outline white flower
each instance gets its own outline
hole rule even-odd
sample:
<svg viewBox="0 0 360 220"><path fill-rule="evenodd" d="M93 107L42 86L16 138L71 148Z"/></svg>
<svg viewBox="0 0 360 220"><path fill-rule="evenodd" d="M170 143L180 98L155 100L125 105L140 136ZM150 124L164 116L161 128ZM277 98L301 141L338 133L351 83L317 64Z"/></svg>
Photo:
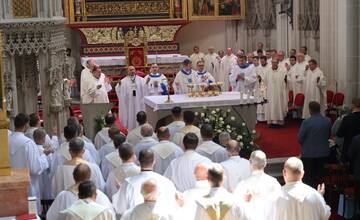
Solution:
<svg viewBox="0 0 360 220"><path fill-rule="evenodd" d="M229 109L227 109L227 112L230 113L232 111Z"/></svg>
<svg viewBox="0 0 360 220"><path fill-rule="evenodd" d="M244 137L241 135L237 136L241 139L240 140Z"/></svg>
<svg viewBox="0 0 360 220"><path fill-rule="evenodd" d="M245 121L244 123L243 121L242 126L246 126Z"/></svg>
<svg viewBox="0 0 360 220"><path fill-rule="evenodd" d="M223 121L223 118L221 117L220 116L219 121Z"/></svg>
<svg viewBox="0 0 360 220"><path fill-rule="evenodd" d="M231 121L235 121L235 117L233 116L229 119L231 119Z"/></svg>
<svg viewBox="0 0 360 220"><path fill-rule="evenodd" d="M198 116L199 113L197 112L195 112L195 116Z"/></svg>
<svg viewBox="0 0 360 220"><path fill-rule="evenodd" d="M230 133L231 133L231 129L227 129L227 132Z"/></svg>
<svg viewBox="0 0 360 220"><path fill-rule="evenodd" d="M200 117L204 117L205 115L206 114L202 113L201 112Z"/></svg>
<svg viewBox="0 0 360 220"><path fill-rule="evenodd" d="M231 128L230 125L227 125L226 128L229 129Z"/></svg>
<svg viewBox="0 0 360 220"><path fill-rule="evenodd" d="M242 147L244 145L243 142L240 142L240 146Z"/></svg>
<svg viewBox="0 0 360 220"><path fill-rule="evenodd" d="M216 112L219 112L221 110L218 108L217 107Z"/></svg>
<svg viewBox="0 0 360 220"><path fill-rule="evenodd" d="M207 118L206 117L204 121L207 123L209 122L209 119Z"/></svg>
<svg viewBox="0 0 360 220"><path fill-rule="evenodd" d="M256 130L252 130L252 133L255 134L256 132Z"/></svg>
<svg viewBox="0 0 360 220"><path fill-rule="evenodd" d="M212 111L211 114L215 115L217 113L214 111Z"/></svg>
<svg viewBox="0 0 360 220"><path fill-rule="evenodd" d="M251 140L250 145L254 145L254 142L252 141Z"/></svg>

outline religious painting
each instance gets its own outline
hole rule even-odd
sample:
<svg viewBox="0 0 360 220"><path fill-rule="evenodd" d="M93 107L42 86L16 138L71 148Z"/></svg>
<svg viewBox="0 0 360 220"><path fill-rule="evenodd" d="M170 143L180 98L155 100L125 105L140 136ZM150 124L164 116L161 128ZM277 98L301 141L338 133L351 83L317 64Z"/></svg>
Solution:
<svg viewBox="0 0 360 220"><path fill-rule="evenodd" d="M215 10L216 0L190 0L189 3L189 11L191 19L202 20L200 19L205 19L205 20L209 19L214 18L215 14Z"/></svg>
<svg viewBox="0 0 360 220"><path fill-rule="evenodd" d="M218 16L227 19L244 19L245 17L245 0L219 0L218 5Z"/></svg>

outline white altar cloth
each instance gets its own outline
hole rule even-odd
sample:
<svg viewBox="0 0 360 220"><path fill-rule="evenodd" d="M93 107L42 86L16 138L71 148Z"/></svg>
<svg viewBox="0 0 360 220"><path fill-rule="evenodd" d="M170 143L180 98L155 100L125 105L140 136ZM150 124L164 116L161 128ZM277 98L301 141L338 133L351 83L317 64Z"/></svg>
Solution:
<svg viewBox="0 0 360 220"><path fill-rule="evenodd" d="M158 55L150 54L152 55L147 55L147 63L156 63L163 64L178 63L182 63L184 60L190 58L186 55L176 54L156 54ZM101 66L115 66L119 65L122 66L126 65L126 57L124 56L107 56L103 57L81 57L81 62L83 66L86 62L86 61L90 59L94 59L97 64Z"/></svg>

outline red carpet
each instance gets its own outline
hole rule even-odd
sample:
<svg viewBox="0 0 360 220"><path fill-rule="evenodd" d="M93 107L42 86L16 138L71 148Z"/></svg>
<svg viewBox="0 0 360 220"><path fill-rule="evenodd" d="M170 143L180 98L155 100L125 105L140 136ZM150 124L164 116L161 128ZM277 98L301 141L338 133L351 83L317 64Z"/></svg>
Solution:
<svg viewBox="0 0 360 220"><path fill-rule="evenodd" d="M256 130L259 137L256 142L260 147L266 154L268 158L288 157L293 156L298 156L300 153L300 146L297 141L297 135L301 124L301 120L297 120L289 118L290 119L286 119L285 127L279 128L269 128L266 123L258 123L256 126Z"/></svg>

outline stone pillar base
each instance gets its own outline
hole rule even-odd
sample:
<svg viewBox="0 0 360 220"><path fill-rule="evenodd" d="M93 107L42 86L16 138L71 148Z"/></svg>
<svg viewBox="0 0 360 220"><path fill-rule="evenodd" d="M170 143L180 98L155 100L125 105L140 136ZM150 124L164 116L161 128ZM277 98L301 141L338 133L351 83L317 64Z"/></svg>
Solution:
<svg viewBox="0 0 360 220"><path fill-rule="evenodd" d="M28 213L28 188L30 180L29 179L29 173L27 169L13 169L10 176L0 176L0 217L13 216L23 215Z"/></svg>

